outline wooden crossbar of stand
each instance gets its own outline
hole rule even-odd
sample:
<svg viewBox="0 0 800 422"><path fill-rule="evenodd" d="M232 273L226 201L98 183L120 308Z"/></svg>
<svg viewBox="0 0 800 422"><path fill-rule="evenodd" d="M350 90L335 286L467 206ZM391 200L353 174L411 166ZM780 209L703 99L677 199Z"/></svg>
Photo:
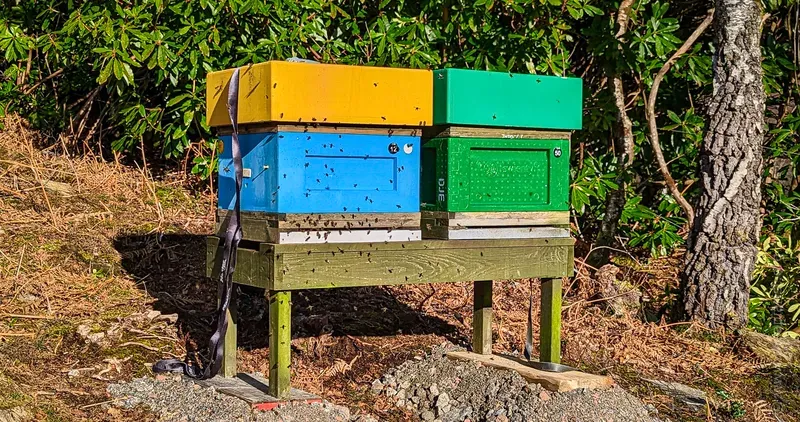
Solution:
<svg viewBox="0 0 800 422"><path fill-rule="evenodd" d="M291 341L291 290L307 289L474 281L473 349L478 354L492 354L492 280L540 278L543 284L540 342L540 361L560 363L560 321L561 277L571 276L573 272L573 238L555 238L550 239L513 239L460 241L426 240L410 242L356 243L342 244L295 244L281 245L253 242L243 242L237 252L237 265L233 278L235 283L267 289L269 304L269 339L270 357L269 394L279 399L288 398L290 393ZM224 347L223 376L236 376L236 310L232 305L228 316L230 324ZM219 270L222 249L220 238L210 235L207 244L207 273L210 277Z"/></svg>

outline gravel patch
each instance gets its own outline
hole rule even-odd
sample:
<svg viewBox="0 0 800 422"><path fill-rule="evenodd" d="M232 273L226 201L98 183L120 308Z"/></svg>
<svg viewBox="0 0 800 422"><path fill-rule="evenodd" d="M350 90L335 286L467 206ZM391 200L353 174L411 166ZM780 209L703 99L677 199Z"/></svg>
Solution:
<svg viewBox="0 0 800 422"><path fill-rule="evenodd" d="M562 421L590 422L613 421L659 421L649 413L656 410L647 407L636 398L619 387L603 390L577 390L561 393L547 391L537 384L529 384L516 372L485 367L475 362L452 361L445 356L446 352L460 349L450 346L439 346L427 355L407 362L389 371L380 379L373 382L372 392L389 397L397 406L411 411L424 421L448 422L479 421L497 422Z"/></svg>
<svg viewBox="0 0 800 422"><path fill-rule="evenodd" d="M141 405L149 407L154 413L158 414L161 421L189 422L202 421L295 422L374 422L375 418L365 415L351 416L348 408L324 401L318 404L309 404L293 403L268 411L253 410L246 402L231 396L217 392L213 387L205 387L181 376L168 375L155 378L143 377L124 383L110 385L106 391L116 400L116 405L126 408L131 408Z"/></svg>

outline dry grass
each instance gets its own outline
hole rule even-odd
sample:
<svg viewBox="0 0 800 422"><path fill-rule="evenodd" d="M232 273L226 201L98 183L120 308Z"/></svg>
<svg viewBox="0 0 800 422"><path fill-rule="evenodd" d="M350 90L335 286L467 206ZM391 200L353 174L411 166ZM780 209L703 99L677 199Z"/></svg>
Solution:
<svg viewBox="0 0 800 422"><path fill-rule="evenodd" d="M37 419L78 419L103 417L101 407L80 408L85 405L105 400L104 389L109 381L145 372L142 364L166 353L180 353L182 343L174 326L149 314L153 300L143 287L147 280L137 280L123 270L115 243L129 234L153 232L208 232L210 199L190 196L175 183L153 180L142 172L90 158L75 159L60 154L57 148L39 149L45 141L15 116L6 116L0 136L0 304L0 409L22 405ZM79 328L103 335L97 344L85 340L78 332Z"/></svg>
<svg viewBox="0 0 800 422"><path fill-rule="evenodd" d="M108 413L100 403L107 400L104 391L109 382L150 373L146 364L162 357L185 355L187 346L204 345L211 321L216 287L204 278L204 236L211 231L213 197L191 193L179 177L155 179L141 170L91 158L71 158L60 154L58 146L43 148L44 141L15 116L6 117L0 139L0 409L21 406L37 419L63 420L152 419L144 410ZM369 393L369 383L387 369L445 340L467 346L470 340L472 283L296 292L293 296L293 373L296 386L389 420L407 420L408 416ZM673 419L707 420L705 413L690 414L640 380L645 377L682 382L705 390L714 398L710 410L716 420L729 420L731 405L739 400L747 413L742 420L769 420L779 414L754 381L761 366L737 348L732 337L693 326L642 322L641 316L610 317L595 298L600 286L583 271L569 284L563 317L564 360L594 372L607 373ZM496 352L520 353L527 320L528 280L496 282L494 335ZM262 292L247 289L240 298L240 366L243 371L268 371L267 333ZM621 262L623 278L640 287L654 309L664 302L663 289L676 281L677 258L667 258L646 263ZM177 313L177 323L154 312ZM539 283L533 283L534 302L540 299ZM797 420L783 411L783 421Z"/></svg>

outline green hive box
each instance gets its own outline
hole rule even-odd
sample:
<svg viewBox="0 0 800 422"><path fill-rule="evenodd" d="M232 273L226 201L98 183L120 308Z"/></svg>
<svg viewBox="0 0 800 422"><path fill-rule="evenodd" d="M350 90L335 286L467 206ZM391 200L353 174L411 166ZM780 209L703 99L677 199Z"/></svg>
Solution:
<svg viewBox="0 0 800 422"><path fill-rule="evenodd" d="M434 70L434 106L433 125L460 125L529 128L564 130L578 130L582 128L582 79L574 78L456 69Z"/></svg>
<svg viewBox="0 0 800 422"><path fill-rule="evenodd" d="M466 138L434 138L423 143L422 160L421 199L423 203L421 209L429 211L471 212L567 211L569 207L569 183L570 141L566 139L553 140Z"/></svg>

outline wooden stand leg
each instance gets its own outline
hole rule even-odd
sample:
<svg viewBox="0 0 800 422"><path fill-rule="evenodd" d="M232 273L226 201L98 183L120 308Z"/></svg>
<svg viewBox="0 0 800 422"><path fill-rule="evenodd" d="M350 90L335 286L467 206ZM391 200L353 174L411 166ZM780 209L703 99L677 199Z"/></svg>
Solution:
<svg viewBox="0 0 800 422"><path fill-rule="evenodd" d="M290 383L291 347L291 291L269 291L269 346L270 352L269 394L280 399L284 399L288 397L291 388Z"/></svg>
<svg viewBox="0 0 800 422"><path fill-rule="evenodd" d="M474 284L473 342L473 352L488 355L492 353L492 281L475 281Z"/></svg>
<svg viewBox="0 0 800 422"><path fill-rule="evenodd" d="M237 374L237 327L238 320L237 309L237 287L232 285L231 300L226 316L228 327L224 339L222 365L220 371L220 375L224 377L235 377Z"/></svg>
<svg viewBox="0 0 800 422"><path fill-rule="evenodd" d="M562 283L561 277L554 279L542 279L542 286L540 328L540 354L539 358L541 362L545 362L560 363L560 345L561 323Z"/></svg>

